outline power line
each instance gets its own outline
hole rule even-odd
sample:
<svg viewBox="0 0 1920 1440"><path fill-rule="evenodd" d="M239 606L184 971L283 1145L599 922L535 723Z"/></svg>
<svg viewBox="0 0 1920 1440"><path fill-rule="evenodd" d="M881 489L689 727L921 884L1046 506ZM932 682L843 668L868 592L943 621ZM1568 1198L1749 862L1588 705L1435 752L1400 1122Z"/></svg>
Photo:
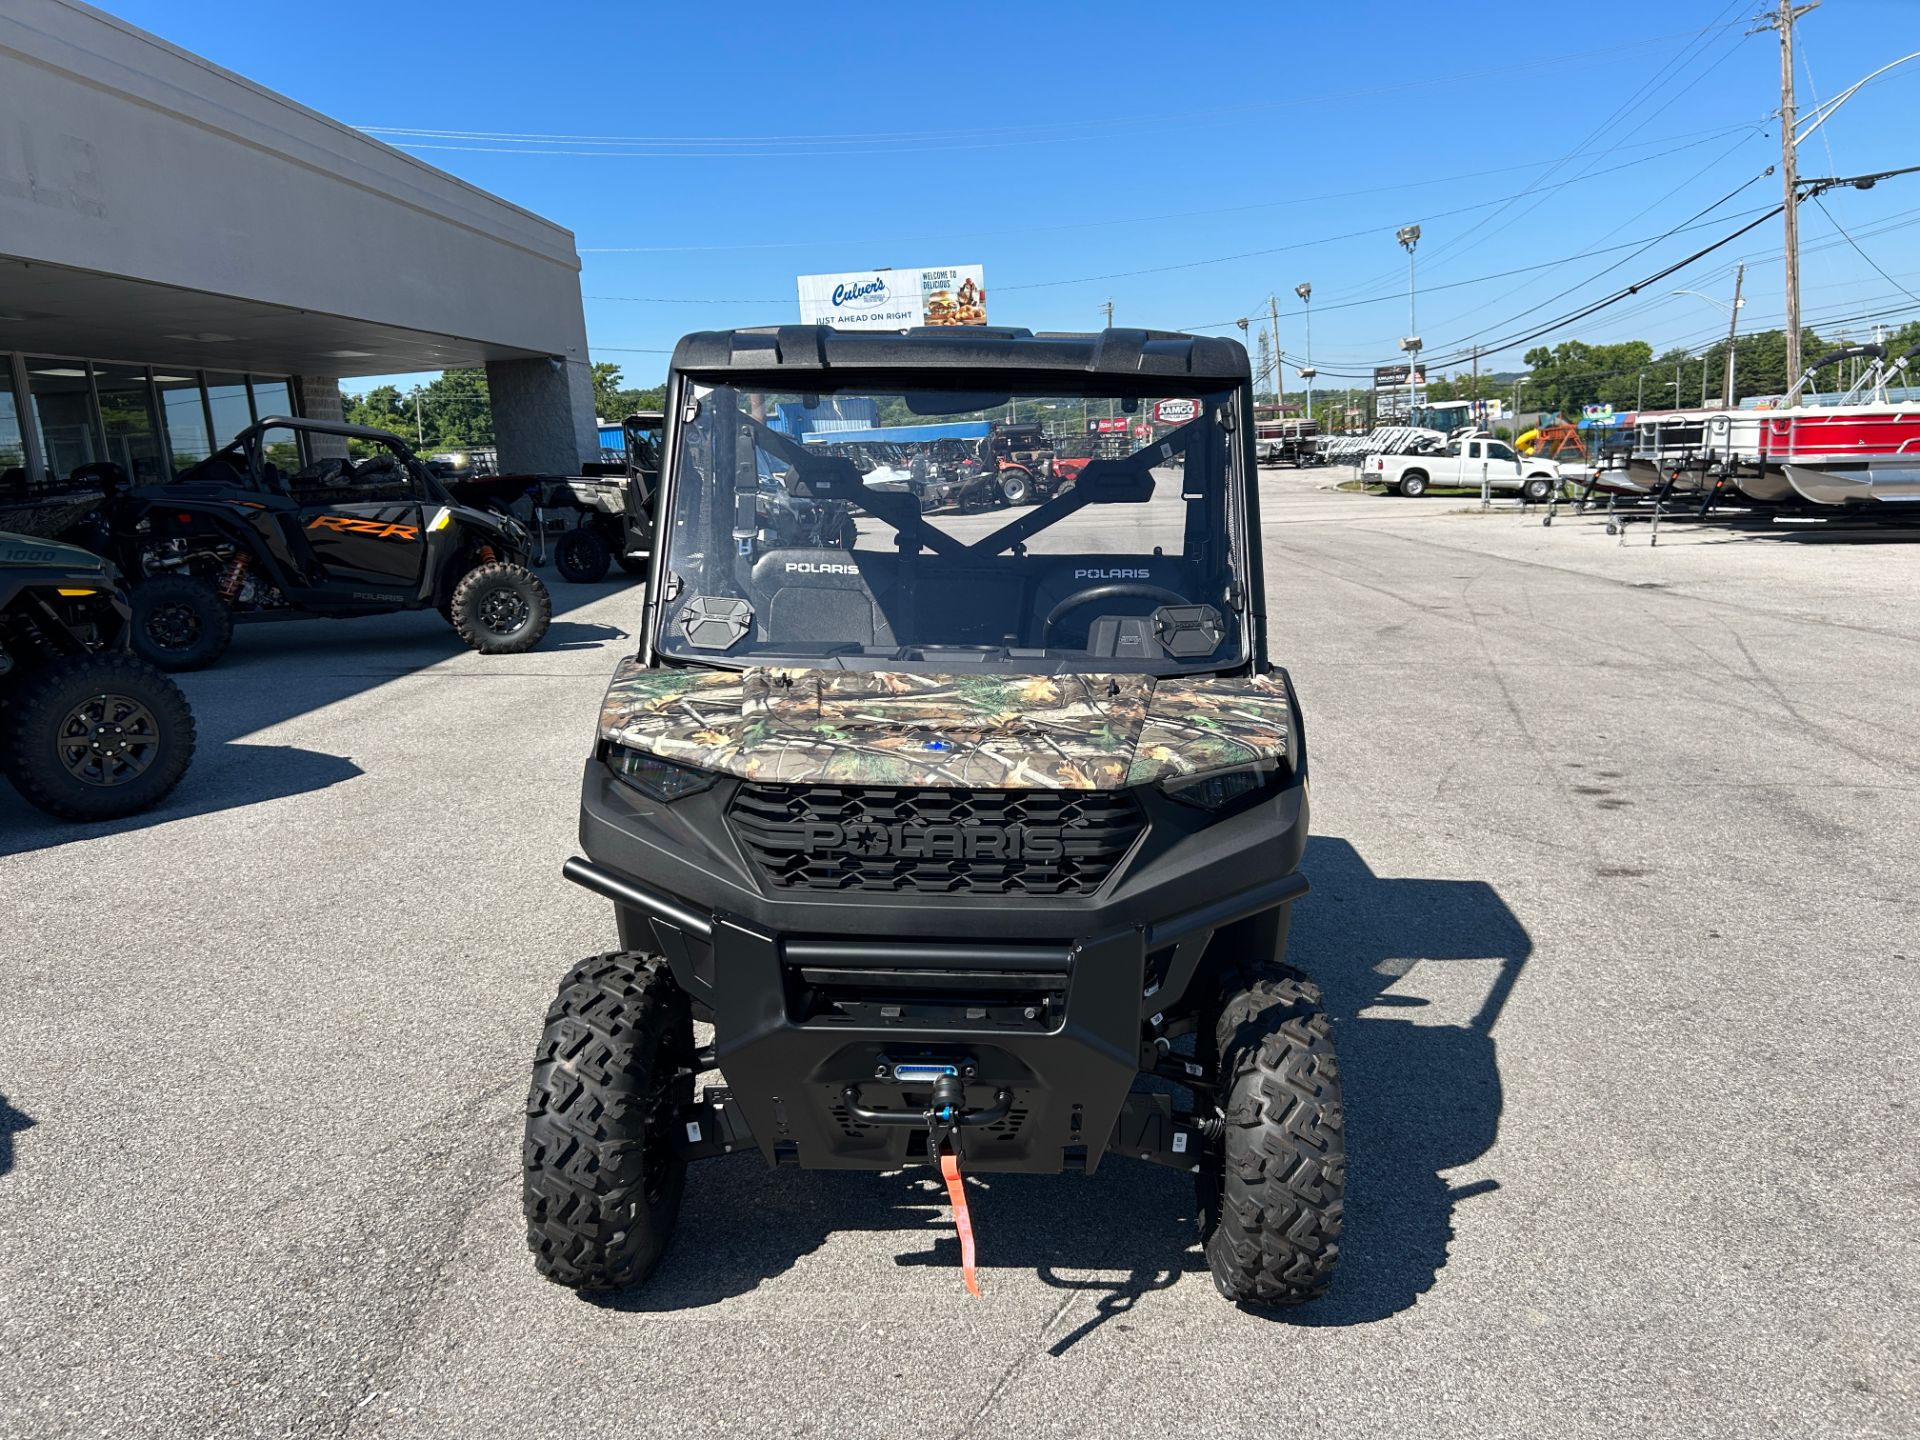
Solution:
<svg viewBox="0 0 1920 1440"><path fill-rule="evenodd" d="M1307 196L1298 195L1247 204L1025 226L941 232L877 238L869 236L672 246L578 246L581 255L694 253L815 248L857 244L863 247L1013 234L1026 235L1242 213L1359 198L1458 183L1462 181L1533 168L1541 162L1526 162L1453 175ZM1676 154L1755 127L1747 124L1690 132L1619 148L1623 150L1665 147L1665 154ZM1644 161L1629 161L1596 173L1602 174L1635 167ZM1554 189L1577 183L1577 179L1559 183Z"/></svg>
<svg viewBox="0 0 1920 1440"><path fill-rule="evenodd" d="M1908 291L1883 270L1881 266L1867 254L1830 213L1821 197L1813 196L1814 202L1826 219L1854 251L1877 273L1910 298L1920 301L1920 296Z"/></svg>
<svg viewBox="0 0 1920 1440"><path fill-rule="evenodd" d="M1014 125L938 129L732 135L601 135L578 133L487 131L392 125L361 125L356 128L371 136L417 137L419 143L404 139L389 142L400 148L472 149L485 153L576 154L610 159L609 148L623 146L635 152L631 158L717 157L756 158L761 154L784 156L812 153L802 147L825 147L819 154L906 153L922 149L995 148L1004 144L1055 143L1080 137L1074 132L1166 128L1169 122L1202 122L1281 109L1325 106L1332 102L1460 84L1471 79L1509 76L1511 66L1491 65L1474 70L1454 70L1429 78L1241 104ZM1583 52L1595 56L1671 46L1671 41L1695 38L1703 32L1687 30L1649 36ZM580 151L522 148L545 145L592 146ZM884 153L844 149L846 145L883 146ZM919 141L975 143L915 145ZM465 142L500 142L496 147ZM1025 136L1039 139L1004 139Z"/></svg>

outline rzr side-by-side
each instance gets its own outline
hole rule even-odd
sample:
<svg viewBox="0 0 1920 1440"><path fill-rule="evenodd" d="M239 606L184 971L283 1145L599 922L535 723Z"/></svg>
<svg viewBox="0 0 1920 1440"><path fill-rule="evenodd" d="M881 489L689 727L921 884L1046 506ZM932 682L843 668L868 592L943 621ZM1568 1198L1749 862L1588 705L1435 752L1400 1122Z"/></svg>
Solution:
<svg viewBox="0 0 1920 1440"><path fill-rule="evenodd" d="M971 1285L964 1171L1090 1172L1111 1154L1194 1174L1208 1262L1220 1291L1238 1302L1297 1304L1326 1287L1337 1255L1344 1171L1339 1088L1329 1025L1313 983L1281 963L1307 830L1307 762L1292 682L1267 660L1248 363L1237 343L1139 331L1037 336L1002 328L867 334L789 327L689 335L677 348L667 391L667 454L639 652L615 672L583 783L579 856L565 874L614 903L619 947L573 967L548 1014L528 1100L524 1179L529 1241L542 1274L580 1289L633 1284L653 1270L676 1220L689 1161L737 1150L812 1169L938 1165L958 1210ZM1128 450L1085 462L1071 486L1021 510L927 512L913 493L868 487L852 456L778 432L762 419L789 403L815 411L826 394L913 433L1003 416L1012 402L1074 412L1090 403L1134 416ZM843 533L769 539L762 520L768 485L845 511ZM713 1024L712 1045L696 1045L694 1021Z"/></svg>
<svg viewBox="0 0 1920 1440"><path fill-rule="evenodd" d="M28 802L61 819L109 820L147 809L169 794L189 767L195 744L194 719L174 681L126 650L130 613L112 565L90 552L37 535L0 532L0 771ZM26 518L24 505L13 508L15 521Z"/></svg>
<svg viewBox="0 0 1920 1440"><path fill-rule="evenodd" d="M484 653L517 653L535 646L548 626L552 606L545 587L527 567L529 538L523 526L503 513L461 505L397 436L378 430L333 422L273 417L247 428L223 449L164 484L116 489L103 504L95 545L119 564L132 586L134 648L165 669L188 670L210 665L227 649L234 622L318 616L342 618L424 608L438 609L469 646ZM349 443L373 453L350 459ZM301 460L324 447L340 453Z"/></svg>

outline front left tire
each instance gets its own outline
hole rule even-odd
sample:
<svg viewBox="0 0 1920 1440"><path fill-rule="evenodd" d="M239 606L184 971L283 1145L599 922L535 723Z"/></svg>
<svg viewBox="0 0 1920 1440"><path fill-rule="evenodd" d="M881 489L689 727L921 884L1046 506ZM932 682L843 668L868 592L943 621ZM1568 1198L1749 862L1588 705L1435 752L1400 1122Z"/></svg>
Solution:
<svg viewBox="0 0 1920 1440"><path fill-rule="evenodd" d="M692 1102L695 1064L690 1005L661 958L618 952L585 959L564 976L536 1052L527 1102L523 1159L523 1201L528 1243L540 1275L573 1289L598 1290L638 1284L655 1269L673 1232L683 1196L687 1163L676 1142L682 1114Z"/></svg>
<svg viewBox="0 0 1920 1440"><path fill-rule="evenodd" d="M61 820L96 821L120 818L157 805L178 783L191 762L195 744L194 717L177 685L152 665L123 653L97 653L60 658L18 681L0 718L0 767L26 801Z"/></svg>
<svg viewBox="0 0 1920 1440"><path fill-rule="evenodd" d="M1203 1248L1218 1291L1230 1301L1262 1307L1286 1307L1308 1302L1326 1291L1337 1263L1343 1211L1345 1156L1339 1076L1330 1025L1317 986L1289 967L1271 964L1228 981L1206 1037L1218 1065L1218 1138L1208 1142L1197 1177Z"/></svg>
<svg viewBox="0 0 1920 1440"><path fill-rule="evenodd" d="M517 654L532 649L546 633L551 620L551 598L542 581L523 565L495 561L477 566L458 581L448 606L451 622L465 644L482 654Z"/></svg>
<svg viewBox="0 0 1920 1440"><path fill-rule="evenodd" d="M572 582L586 584L597 583L607 575L611 561L609 547L597 532L584 525L565 532L554 546L554 562L559 575Z"/></svg>
<svg viewBox="0 0 1920 1440"><path fill-rule="evenodd" d="M143 580L131 588L129 599L132 615L131 643L136 655L162 670L177 672L197 670L213 664L227 649L232 641L233 617L211 585L185 575L165 575Z"/></svg>

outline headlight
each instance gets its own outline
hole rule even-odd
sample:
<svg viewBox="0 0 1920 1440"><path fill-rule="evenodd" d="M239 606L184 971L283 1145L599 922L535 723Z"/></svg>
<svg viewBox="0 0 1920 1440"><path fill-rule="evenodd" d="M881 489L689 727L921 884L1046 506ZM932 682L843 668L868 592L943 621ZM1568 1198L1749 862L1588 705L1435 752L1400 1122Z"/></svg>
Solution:
<svg viewBox="0 0 1920 1440"><path fill-rule="evenodd" d="M1162 790L1170 799L1211 812L1221 812L1273 785L1281 774L1279 760L1271 758L1240 767L1192 777L1174 777L1162 782Z"/></svg>
<svg viewBox="0 0 1920 1440"><path fill-rule="evenodd" d="M653 755L616 744L609 747L606 761L617 778L655 800L669 803L710 788L718 777L711 772L665 760Z"/></svg>

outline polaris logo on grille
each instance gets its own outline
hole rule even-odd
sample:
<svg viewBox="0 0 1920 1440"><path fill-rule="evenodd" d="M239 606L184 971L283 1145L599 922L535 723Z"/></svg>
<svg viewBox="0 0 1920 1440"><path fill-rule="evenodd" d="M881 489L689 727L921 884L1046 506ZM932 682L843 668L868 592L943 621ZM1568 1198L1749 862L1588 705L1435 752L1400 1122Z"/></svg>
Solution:
<svg viewBox="0 0 1920 1440"><path fill-rule="evenodd" d="M862 857L883 858L1045 860L1060 859L1068 853L1069 843L1060 828L1019 825L997 827L857 822L851 824L817 823L799 826L799 848L810 853L851 853Z"/></svg>

